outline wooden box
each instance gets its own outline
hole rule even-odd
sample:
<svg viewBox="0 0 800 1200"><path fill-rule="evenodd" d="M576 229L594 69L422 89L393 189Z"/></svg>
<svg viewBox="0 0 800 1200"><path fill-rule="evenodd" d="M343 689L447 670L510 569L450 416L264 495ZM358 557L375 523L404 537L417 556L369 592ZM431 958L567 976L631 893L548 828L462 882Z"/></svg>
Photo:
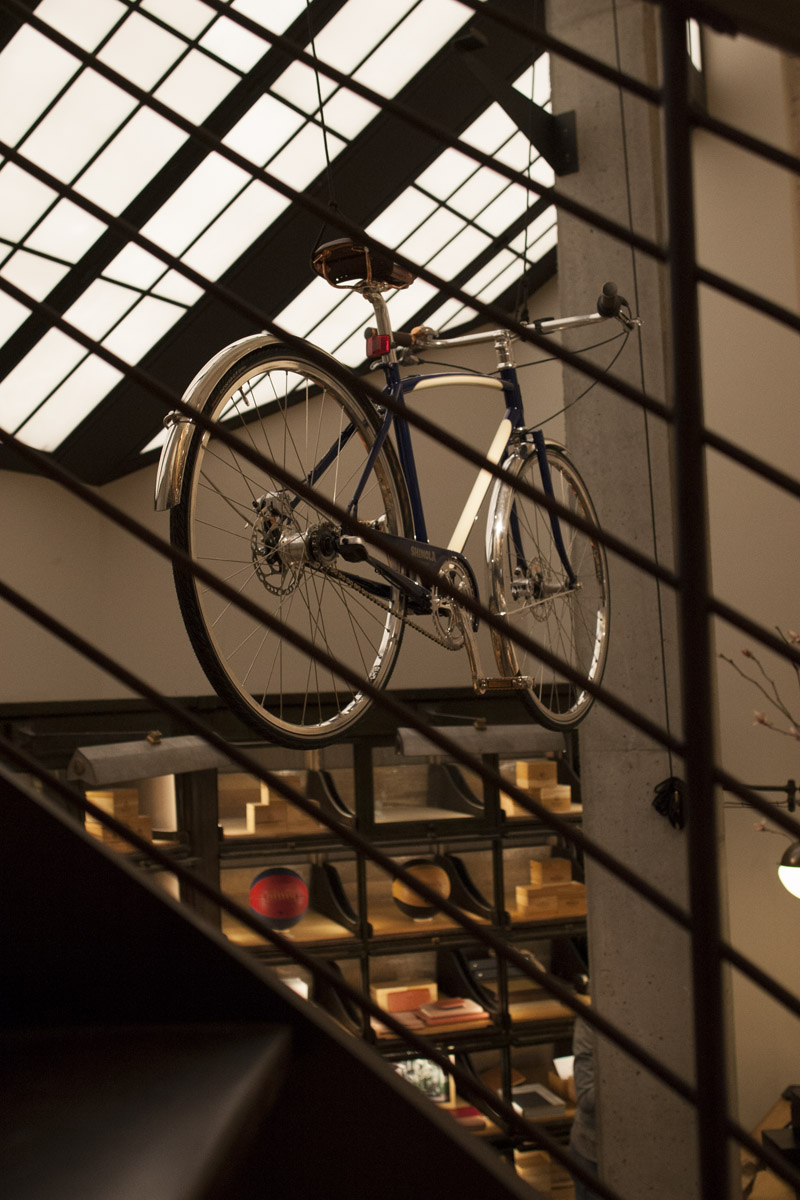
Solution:
<svg viewBox="0 0 800 1200"><path fill-rule="evenodd" d="M552 857L540 860L530 860L530 881L532 886L539 887L550 884L571 882L572 878L572 865L570 860L556 857Z"/></svg>
<svg viewBox="0 0 800 1200"><path fill-rule="evenodd" d="M86 797L99 808L123 823L146 840L152 841L152 820L150 816L139 813L139 793L137 788L118 788L106 790L86 792ZM126 851L131 849L130 844L87 812L85 819L85 827L87 832L107 846L115 850Z"/></svg>
<svg viewBox="0 0 800 1200"><path fill-rule="evenodd" d="M547 1152L536 1149L523 1150L514 1149L514 1166L517 1173L522 1179L532 1187L549 1196L552 1184L552 1162Z"/></svg>
<svg viewBox="0 0 800 1200"><path fill-rule="evenodd" d="M526 916L581 916L586 914L586 904L585 885L574 881L569 883L546 885L539 887L529 885L516 886L516 900L518 908L524 911Z"/></svg>
<svg viewBox="0 0 800 1200"><path fill-rule="evenodd" d="M248 803L265 804L269 802L270 795L268 786L255 776L240 772L220 773L218 777L218 810L220 818L231 817L242 817L246 813Z"/></svg>
<svg viewBox="0 0 800 1200"><path fill-rule="evenodd" d="M277 804L273 801L267 802L246 802L246 815L247 833L252 834L273 834L277 831L274 827L278 824L285 828L286 820L285 805Z"/></svg>
<svg viewBox="0 0 800 1200"><path fill-rule="evenodd" d="M572 799L570 785L545 784L543 785L531 785L526 788L528 795L549 811L558 812L569 811Z"/></svg>
<svg viewBox="0 0 800 1200"><path fill-rule="evenodd" d="M537 786L543 784L557 784L557 762L549 759L535 759L528 761L517 761L515 775L516 787L526 790L531 786Z"/></svg>

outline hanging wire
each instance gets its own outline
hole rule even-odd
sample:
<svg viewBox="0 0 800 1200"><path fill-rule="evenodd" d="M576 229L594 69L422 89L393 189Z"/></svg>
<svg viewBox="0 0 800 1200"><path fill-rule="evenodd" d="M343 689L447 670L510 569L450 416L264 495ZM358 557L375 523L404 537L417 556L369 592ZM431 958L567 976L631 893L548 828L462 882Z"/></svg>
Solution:
<svg viewBox="0 0 800 1200"><path fill-rule="evenodd" d="M657 532L649 417L647 411L643 410L644 433L648 474L648 480L653 559L660 566ZM655 577L660 651L665 724L667 731L671 732L670 708L664 636L664 625L662 595L660 581ZM618 86L628 222L629 229L633 232L633 211L623 86ZM621 71L621 57L617 5L617 0L612 0L612 10L616 63L617 70ZM637 262L635 248L631 245L630 249L633 281L635 311L639 312L639 290ZM641 333L639 330L638 339L640 378L642 390L646 387L645 365ZM666 745L670 779L674 779L672 748Z"/></svg>
<svg viewBox="0 0 800 1200"><path fill-rule="evenodd" d="M329 146L328 129L325 118L324 107L321 86L321 80L315 44L315 37L311 11L311 0L306 0L306 14L308 29L309 42L314 65L313 69L318 103L319 121L323 139L323 144L326 168L326 181L328 196L328 205L332 212L338 212L338 205L335 192L333 169ZM326 226L324 222L315 243L314 250L320 245Z"/></svg>

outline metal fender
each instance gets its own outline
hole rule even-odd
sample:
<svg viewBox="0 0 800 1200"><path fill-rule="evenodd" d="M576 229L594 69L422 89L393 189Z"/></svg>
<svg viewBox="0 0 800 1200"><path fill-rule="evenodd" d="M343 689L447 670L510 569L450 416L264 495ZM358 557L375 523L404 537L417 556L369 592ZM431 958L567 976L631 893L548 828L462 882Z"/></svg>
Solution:
<svg viewBox="0 0 800 1200"><path fill-rule="evenodd" d="M174 507L180 502L186 461L192 439L197 431L197 426L191 418L180 411L174 409L163 419L168 435L159 459L155 489L155 510L162 511ZM188 386L182 397L183 403L197 410L202 410L215 387L240 358L279 339L265 332L243 338L225 347L204 365Z"/></svg>

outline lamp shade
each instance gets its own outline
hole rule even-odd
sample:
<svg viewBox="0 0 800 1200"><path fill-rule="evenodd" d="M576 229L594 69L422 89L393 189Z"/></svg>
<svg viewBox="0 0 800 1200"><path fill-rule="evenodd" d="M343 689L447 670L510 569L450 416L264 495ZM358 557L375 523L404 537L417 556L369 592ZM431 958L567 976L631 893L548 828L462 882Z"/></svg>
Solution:
<svg viewBox="0 0 800 1200"><path fill-rule="evenodd" d="M784 887L795 896L800 898L800 840L788 846L781 859L778 869L779 878Z"/></svg>

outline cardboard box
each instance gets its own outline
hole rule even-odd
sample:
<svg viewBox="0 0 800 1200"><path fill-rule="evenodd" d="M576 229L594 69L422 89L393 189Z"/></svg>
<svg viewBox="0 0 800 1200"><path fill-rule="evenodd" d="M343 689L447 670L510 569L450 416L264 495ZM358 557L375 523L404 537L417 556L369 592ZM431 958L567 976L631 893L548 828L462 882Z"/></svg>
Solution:
<svg viewBox="0 0 800 1200"><path fill-rule="evenodd" d="M530 881L532 886L540 887L545 885L570 882L572 878L572 865L570 860L556 857L552 857L540 860L530 860Z"/></svg>

